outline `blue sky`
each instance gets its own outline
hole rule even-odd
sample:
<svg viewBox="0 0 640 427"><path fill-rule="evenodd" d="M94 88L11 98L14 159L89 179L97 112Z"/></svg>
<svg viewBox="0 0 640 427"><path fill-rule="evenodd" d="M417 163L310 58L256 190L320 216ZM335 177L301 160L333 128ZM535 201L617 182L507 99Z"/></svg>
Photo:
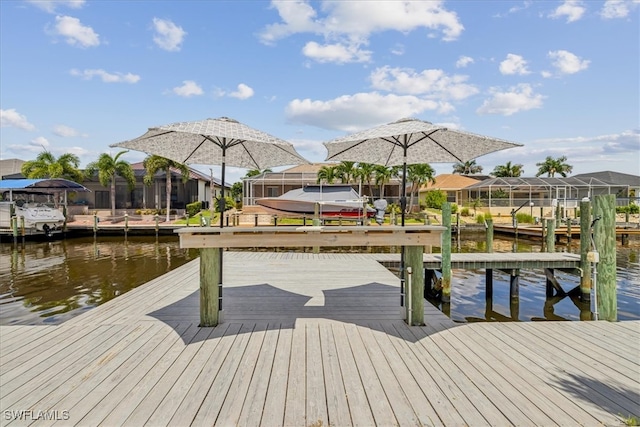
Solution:
<svg viewBox="0 0 640 427"><path fill-rule="evenodd" d="M58 156L69 151L79 156L83 167L104 152L118 153L108 145L140 136L151 126L226 116L291 142L309 161L322 162L327 155L322 142L362 129L410 117L524 144L520 147L477 158L485 174L508 161L524 165L524 176L534 176L544 158L566 156L574 174L609 170L640 175L640 0L578 1L304 1L151 1L53 0L45 1L1 0L0 5L0 158L31 160L44 148ZM247 171L228 167L226 180L233 183ZM432 164L438 173L451 173L453 164ZM131 151L124 157L131 162L141 161L146 155Z"/></svg>

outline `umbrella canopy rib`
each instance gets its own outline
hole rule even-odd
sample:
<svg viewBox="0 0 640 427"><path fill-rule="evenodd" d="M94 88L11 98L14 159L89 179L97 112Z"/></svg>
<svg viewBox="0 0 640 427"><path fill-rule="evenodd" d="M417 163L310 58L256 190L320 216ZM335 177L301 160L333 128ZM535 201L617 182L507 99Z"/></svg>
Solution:
<svg viewBox="0 0 640 427"><path fill-rule="evenodd" d="M204 137L204 138L181 163L186 164L187 160L204 144L206 140L210 140L215 144L216 142L205 136Z"/></svg>
<svg viewBox="0 0 640 427"><path fill-rule="evenodd" d="M433 139L431 135L432 135L440 130L441 129L438 129L434 131L426 135L425 134L425 138L428 138L445 151L453 157L457 159L459 162L464 163L462 159L458 156L456 155L440 143L434 139ZM421 140L424 139L423 137ZM415 141L418 142L420 141Z"/></svg>

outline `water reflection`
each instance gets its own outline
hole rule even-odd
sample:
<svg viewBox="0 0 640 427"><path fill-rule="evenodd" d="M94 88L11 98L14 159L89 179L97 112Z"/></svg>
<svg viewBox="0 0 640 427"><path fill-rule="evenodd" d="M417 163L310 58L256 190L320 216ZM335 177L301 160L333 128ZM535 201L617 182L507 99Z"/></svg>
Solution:
<svg viewBox="0 0 640 427"><path fill-rule="evenodd" d="M177 238L170 236L161 236L157 239L141 237L105 237L98 238L74 239L40 242L28 242L24 245L0 245L0 324L38 323L59 323L87 309L103 303L175 268L195 258L198 254L196 250L180 249Z"/></svg>
<svg viewBox="0 0 640 427"><path fill-rule="evenodd" d="M544 270L520 270L519 283L519 297L516 301L510 298L510 275L494 269L493 292L487 292L485 270L453 270L451 302L446 305L435 299L429 300L456 322L571 320L590 320L593 302L586 304L574 295L555 295L547 298L546 289L546 278ZM623 245L618 239L616 252L617 270L617 286L618 320L640 320L640 237L632 237ZM495 252L541 252L543 248L541 242L529 240L495 237L493 247ZM463 232L460 241L454 241L454 252L486 252L486 245L484 233ZM579 286L579 277L556 270L555 274L565 291ZM556 251L579 253L579 239L572 239L570 244L556 242ZM440 251L436 247L434 252Z"/></svg>
<svg viewBox="0 0 640 427"><path fill-rule="evenodd" d="M45 242L29 242L16 248L10 244L0 244L0 324L41 324L58 323L118 296L197 257L199 251L179 248L178 238L173 236L147 237L138 236L120 237L100 236L97 240L91 237ZM492 321L590 320L591 308L572 296L547 298L544 271L521 270L519 278L520 298L514 301L509 297L510 275L494 270L493 293L486 293L486 279L484 270L453 270L451 304L433 303L457 322ZM640 320L640 238L636 237L617 247L618 320ZM542 248L540 242L495 237L494 252L540 252ZM454 246L460 252L486 252L484 233L462 233L459 246L456 239ZM565 290L578 286L578 277L556 271L556 276ZM556 244L556 251L579 252L579 243L575 238L571 245ZM345 248L344 252L362 252L368 248ZM387 252L397 252L399 248L375 248Z"/></svg>

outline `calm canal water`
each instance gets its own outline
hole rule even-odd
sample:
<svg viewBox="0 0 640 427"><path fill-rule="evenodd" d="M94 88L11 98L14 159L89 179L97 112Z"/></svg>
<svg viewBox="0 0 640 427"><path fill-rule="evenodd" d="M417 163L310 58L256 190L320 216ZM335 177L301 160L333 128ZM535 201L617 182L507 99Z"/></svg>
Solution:
<svg viewBox="0 0 640 427"><path fill-rule="evenodd" d="M196 258L199 251L179 248L179 242L176 236L143 237L133 236L128 238L100 236L95 240L91 237L41 242L29 242L16 248L10 243L0 243L0 324L57 324L105 302ZM521 271L520 284L520 300L516 306L509 301L509 276L494 272L494 296L490 308L485 302L484 271L469 271L453 270L452 304L440 308L454 320L460 322L522 320L582 320L590 318L589 307L585 307L567 297L557 301L547 301L545 295L545 280L543 271ZM640 239L636 238L623 247L618 241L617 258L618 300L618 320L640 320ZM494 252L540 252L539 243L495 237ZM485 248L483 233L463 233L457 250L463 252L483 252ZM578 285L578 278L571 275L558 275L565 291ZM579 252L579 241L571 246L556 245L556 251Z"/></svg>

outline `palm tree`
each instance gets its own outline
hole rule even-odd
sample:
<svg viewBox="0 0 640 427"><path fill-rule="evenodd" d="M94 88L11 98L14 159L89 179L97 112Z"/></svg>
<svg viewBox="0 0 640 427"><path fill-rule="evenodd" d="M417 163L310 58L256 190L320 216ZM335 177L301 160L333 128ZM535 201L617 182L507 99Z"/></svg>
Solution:
<svg viewBox="0 0 640 427"><path fill-rule="evenodd" d="M98 160L87 165L85 173L88 176L98 173L99 182L105 187L110 186L111 206L111 215L115 217L115 201L116 197L115 183L116 175L120 176L126 180L130 191L135 188L135 177L132 166L127 162L118 158L129 151L120 151L114 158L110 154L104 153L100 154Z"/></svg>
<svg viewBox="0 0 640 427"><path fill-rule="evenodd" d="M492 173L495 177L520 177L524 171L522 164L512 164L510 160L504 165L499 165L495 167Z"/></svg>
<svg viewBox="0 0 640 427"><path fill-rule="evenodd" d="M355 176L361 180L362 182L367 184L369 191L369 196L373 197L372 187L372 183L375 169L375 165L368 163L358 163L355 173Z"/></svg>
<svg viewBox="0 0 640 427"><path fill-rule="evenodd" d="M336 166L322 166L319 170L317 174L317 183L324 182L328 184L332 184L337 177L337 173Z"/></svg>
<svg viewBox="0 0 640 427"><path fill-rule="evenodd" d="M474 174L482 172L483 168L482 166L476 164L476 160L470 160L472 161L467 161L463 163L458 163L454 164L453 169L453 174L460 174L465 175Z"/></svg>
<svg viewBox="0 0 640 427"><path fill-rule="evenodd" d="M398 178L401 167L397 166L389 167L381 165L374 165L374 178L375 184L379 186L380 190L380 199L384 198L384 186L389 183L392 178Z"/></svg>
<svg viewBox="0 0 640 427"><path fill-rule="evenodd" d="M244 177L245 178L249 178L251 177L260 175L264 173L268 173L272 172L272 170L268 168L263 170L256 169L247 171L247 172Z"/></svg>
<svg viewBox="0 0 640 427"><path fill-rule="evenodd" d="M154 175L159 171L164 171L166 176L166 221L170 222L170 205L172 185L171 180L171 169L177 169L181 174L183 183L186 183L189 179L190 171L188 167L181 163L155 155L152 155L144 159L143 165L146 171L144 178L144 183L147 185L151 185L154 180Z"/></svg>
<svg viewBox="0 0 640 427"><path fill-rule="evenodd" d="M539 163L535 163L539 168L536 177L545 174L549 177L554 177L556 173L561 175L562 177L566 177L572 170L572 166L566 163L567 157L563 156L555 159L549 156L544 160L546 161Z"/></svg>
<svg viewBox="0 0 640 427"><path fill-rule="evenodd" d="M414 193L424 184L429 182L431 183L435 183L434 170L429 164L413 164L407 166L407 180L412 183L410 194L410 201L408 211L411 212L413 207Z"/></svg>
<svg viewBox="0 0 640 427"><path fill-rule="evenodd" d="M63 178L78 182L82 182L84 177L82 172L78 169L80 161L77 155L69 153L64 154L57 158L51 153L46 150L37 155L36 160L27 161L22 165L21 170L22 174L27 178L33 179L42 178Z"/></svg>
<svg viewBox="0 0 640 427"><path fill-rule="evenodd" d="M335 167L336 171L336 177L340 179L342 183L348 184L356 177L357 171L355 166L356 162L347 161L343 161Z"/></svg>

